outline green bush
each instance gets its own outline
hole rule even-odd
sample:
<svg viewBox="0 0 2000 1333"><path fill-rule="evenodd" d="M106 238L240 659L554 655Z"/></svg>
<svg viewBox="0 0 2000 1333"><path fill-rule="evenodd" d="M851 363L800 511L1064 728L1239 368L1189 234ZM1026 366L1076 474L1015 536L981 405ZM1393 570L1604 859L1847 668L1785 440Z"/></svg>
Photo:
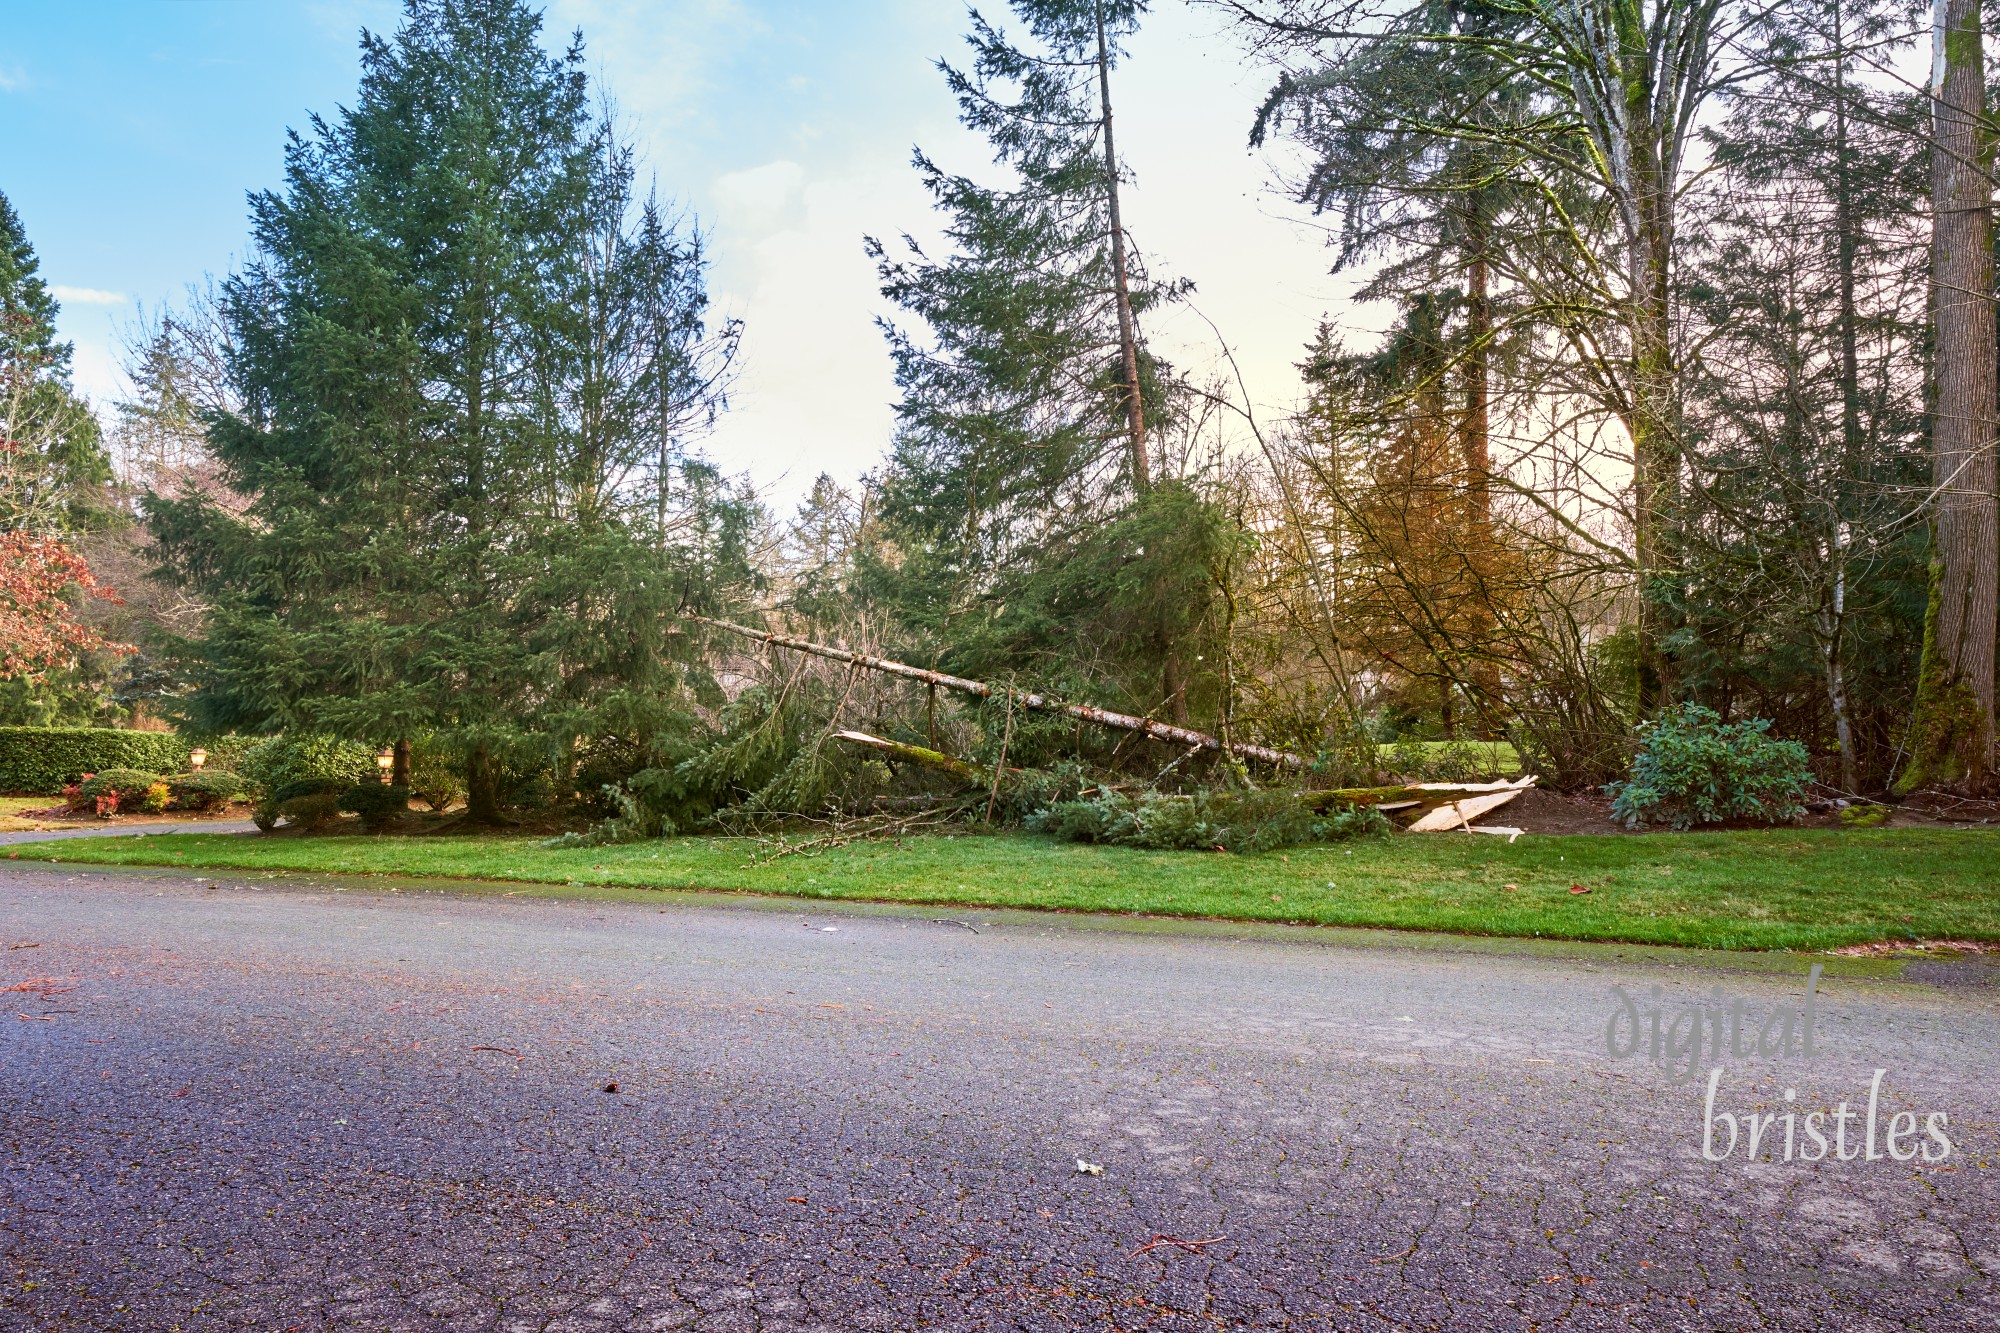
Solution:
<svg viewBox="0 0 2000 1333"><path fill-rule="evenodd" d="M396 815L407 811L410 794L408 787L387 785L378 781L360 783L348 788L339 795L337 806L339 810L358 814L365 825L372 829L382 827Z"/></svg>
<svg viewBox="0 0 2000 1333"><path fill-rule="evenodd" d="M258 829L268 832L282 818L294 825L317 827L331 820L338 812L340 794L350 786L350 780L334 777L308 777L291 780L274 788L267 788L251 814Z"/></svg>
<svg viewBox="0 0 2000 1333"><path fill-rule="evenodd" d="M1642 726L1642 738L1627 781L1608 784L1605 790L1614 797L1612 815L1632 829L1662 823L1676 830L1733 819L1751 819L1771 823L1791 821L1803 812L1802 796L1811 780L1808 750L1802 743L1770 738L1768 719L1752 719L1725 725L1713 709L1686 703Z"/></svg>
<svg viewBox="0 0 2000 1333"><path fill-rule="evenodd" d="M281 819L294 827L303 827L309 830L316 830L333 821L337 815L339 798L335 793L318 793L295 796L276 804L271 811L269 824L259 821L259 827L267 831Z"/></svg>
<svg viewBox="0 0 2000 1333"><path fill-rule="evenodd" d="M288 784L316 780L332 784L335 793L375 773L374 752L362 744L326 736L302 735L271 738L246 750L238 766L239 776L271 798Z"/></svg>
<svg viewBox="0 0 2000 1333"><path fill-rule="evenodd" d="M1219 849L1249 854L1294 845L1336 841L1386 830L1387 820L1371 807L1354 808L1321 815L1304 806L1295 792L1280 789L1240 793L1202 793L1175 796L1148 790L1135 797L1109 791L1089 800L1058 801L1027 819L1027 828L1065 840L1169 850Z"/></svg>
<svg viewBox="0 0 2000 1333"><path fill-rule="evenodd" d="M205 768L199 772L176 775L166 779L174 807L191 811L207 811L225 805L244 793L246 785L236 774L226 771L212 771Z"/></svg>
<svg viewBox="0 0 2000 1333"><path fill-rule="evenodd" d="M464 795L464 783L460 772L459 757L450 747L436 737L421 737L411 742L409 785L410 794L440 814Z"/></svg>
<svg viewBox="0 0 2000 1333"><path fill-rule="evenodd" d="M161 780L157 774L132 768L110 768L96 774L80 785L79 794L86 799L94 799L102 795L114 793L120 796L136 796Z"/></svg>
<svg viewBox="0 0 2000 1333"><path fill-rule="evenodd" d="M84 775L119 768L161 772L180 772L187 768L189 744L174 733L94 728L0 727L0 792L55 796Z"/></svg>
<svg viewBox="0 0 2000 1333"><path fill-rule="evenodd" d="M189 743L205 749L207 755L202 772L216 771L238 772L248 751L266 742L266 737L237 735L233 733L205 740L194 739Z"/></svg>

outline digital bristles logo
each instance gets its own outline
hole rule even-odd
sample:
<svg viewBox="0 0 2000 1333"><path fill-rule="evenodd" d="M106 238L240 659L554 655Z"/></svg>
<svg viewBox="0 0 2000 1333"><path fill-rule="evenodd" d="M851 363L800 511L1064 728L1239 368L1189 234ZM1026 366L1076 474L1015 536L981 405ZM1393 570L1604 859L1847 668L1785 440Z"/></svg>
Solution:
<svg viewBox="0 0 2000 1333"><path fill-rule="evenodd" d="M1766 1109L1763 1102L1741 1113L1715 1110L1730 1060L1814 1061L1822 1049L1818 1025L1818 987L1824 966L1815 963L1809 971L1801 1004L1757 1012L1745 998L1725 996L1719 986L1712 987L1705 1003L1684 1003L1669 1015L1660 985L1651 988L1650 1003L1643 1004L1618 985L1610 989L1617 1002L1605 1026L1605 1049L1611 1060L1646 1059L1677 1085L1692 1083L1706 1069L1701 1145L1705 1160L1718 1163L1741 1153L1740 1160L1819 1161L1883 1160L1941 1162L1954 1153L1947 1112L1937 1110L1921 1117L1908 1109L1883 1114L1882 1099L1886 1069L1873 1070L1863 1112L1844 1100L1833 1106L1800 1103L1796 1087L1783 1088L1781 1109Z"/></svg>

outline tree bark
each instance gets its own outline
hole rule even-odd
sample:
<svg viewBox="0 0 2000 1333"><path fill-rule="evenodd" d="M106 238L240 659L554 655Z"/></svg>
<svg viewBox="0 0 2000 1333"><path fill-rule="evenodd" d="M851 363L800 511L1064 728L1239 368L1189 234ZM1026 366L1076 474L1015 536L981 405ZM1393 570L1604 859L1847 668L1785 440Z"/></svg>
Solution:
<svg viewBox="0 0 2000 1333"><path fill-rule="evenodd" d="M1938 570L1932 593L1934 630L1926 636L1915 731L1916 748L1906 781L1983 786L1994 769L1996 615L2000 615L2000 509L1996 509L1996 391L1996 337L1991 239L1991 137L1984 124L1985 100L1981 15L1978 0L1937 0L1934 29L1932 183L1932 297L1935 339L1933 441L1934 531Z"/></svg>
<svg viewBox="0 0 2000 1333"><path fill-rule="evenodd" d="M1496 716L1502 700L1500 673L1492 654L1495 623L1489 588L1496 556L1491 492L1490 379L1492 324L1486 220L1480 211L1481 196L1473 194L1465 219L1466 297L1465 409L1460 434L1469 535L1467 555L1472 583L1470 648L1474 656L1466 673L1481 739L1493 739L1500 731Z"/></svg>
<svg viewBox="0 0 2000 1333"><path fill-rule="evenodd" d="M410 783L411 753L410 741L406 738L399 738L393 743L392 750L393 760L390 779L391 785L407 791Z"/></svg>
<svg viewBox="0 0 2000 1333"><path fill-rule="evenodd" d="M1845 671L1844 639L1845 635L1848 545L1843 501L1861 461L1862 443L1856 275L1859 240L1855 209L1845 83L1844 5L1834 6L1834 191L1839 311L1837 315L1841 353L1841 465L1834 482L1828 537L1832 579L1831 605L1824 619L1823 644L1829 705L1834 716L1843 790L1851 795L1859 793L1860 776Z"/></svg>
<svg viewBox="0 0 2000 1333"><path fill-rule="evenodd" d="M1634 462L1634 535L1638 582L1637 691L1640 716L1649 716L1671 697L1672 688L1662 642L1671 625L1672 606L1662 586L1672 559L1667 538L1680 454L1672 407L1674 372L1670 330L1669 257L1671 238L1661 201L1642 194L1641 225L1630 246L1632 298L1629 316L1633 351L1631 431Z"/></svg>
<svg viewBox="0 0 2000 1333"><path fill-rule="evenodd" d="M465 818L468 822L487 825L499 825L504 822L500 810L497 787L498 774L487 744L481 742L474 749L469 759L467 769L467 806Z"/></svg>
<svg viewBox="0 0 2000 1333"><path fill-rule="evenodd" d="M984 788L998 780L996 770L929 748L891 740L860 731L842 730L832 733L835 739L878 751L891 760L913 764L947 774L971 787Z"/></svg>
<svg viewBox="0 0 2000 1333"><path fill-rule="evenodd" d="M1132 478L1135 491L1142 495L1151 488L1151 479L1136 341L1136 326L1131 301L1125 233L1122 224L1118 160L1115 150L1109 78L1109 53L1101 0L1095 6L1098 75L1106 172L1109 238L1111 245Z"/></svg>

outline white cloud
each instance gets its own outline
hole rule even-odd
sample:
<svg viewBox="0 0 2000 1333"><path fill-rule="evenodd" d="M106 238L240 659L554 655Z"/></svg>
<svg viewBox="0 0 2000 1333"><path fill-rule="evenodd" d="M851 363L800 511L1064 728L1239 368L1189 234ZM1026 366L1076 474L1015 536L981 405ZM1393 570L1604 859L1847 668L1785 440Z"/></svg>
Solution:
<svg viewBox="0 0 2000 1333"><path fill-rule="evenodd" d="M18 66L0 68L0 92L11 92L25 90L29 85L28 75Z"/></svg>
<svg viewBox="0 0 2000 1333"><path fill-rule="evenodd" d="M130 299L126 294L87 288L53 284L48 288L57 300L65 304L114 306L121 306L129 303Z"/></svg>
<svg viewBox="0 0 2000 1333"><path fill-rule="evenodd" d="M72 381L75 387L98 411L100 421L109 423L104 408L129 396L130 386L124 375L114 340L108 330L102 333L88 333L73 340Z"/></svg>
<svg viewBox="0 0 2000 1333"><path fill-rule="evenodd" d="M760 237L797 226L803 219L802 204L806 173L797 162L782 160L723 175L715 181L711 191L716 207L715 223L733 235Z"/></svg>

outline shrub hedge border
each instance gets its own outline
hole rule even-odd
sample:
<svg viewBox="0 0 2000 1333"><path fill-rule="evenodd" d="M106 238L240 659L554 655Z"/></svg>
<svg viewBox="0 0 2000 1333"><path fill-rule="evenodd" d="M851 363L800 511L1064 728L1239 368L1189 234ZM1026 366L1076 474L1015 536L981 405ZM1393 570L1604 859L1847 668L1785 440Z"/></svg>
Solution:
<svg viewBox="0 0 2000 1333"><path fill-rule="evenodd" d="M0 727L0 793L31 795L60 795L64 786L84 775L110 768L131 768L159 774L176 774L187 770L190 744L174 733L95 728Z"/></svg>

